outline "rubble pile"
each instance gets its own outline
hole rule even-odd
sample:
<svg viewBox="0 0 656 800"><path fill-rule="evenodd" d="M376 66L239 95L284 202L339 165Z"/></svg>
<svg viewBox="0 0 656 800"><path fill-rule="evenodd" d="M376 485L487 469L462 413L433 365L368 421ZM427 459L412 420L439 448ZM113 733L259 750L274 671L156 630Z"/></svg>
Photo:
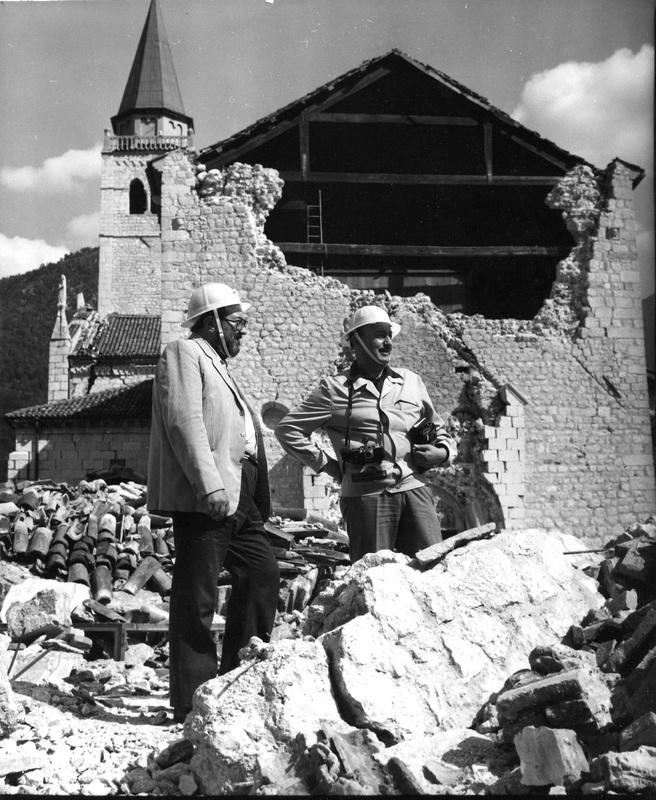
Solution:
<svg viewBox="0 0 656 800"><path fill-rule="evenodd" d="M200 686L184 726L171 724L168 703L167 637L129 645L121 662L106 656L92 659L76 620L85 606L78 601L88 586L34 576L28 563L0 562L0 584L11 585L5 600L8 633L0 634L0 785L4 793L202 795L405 794L459 795L482 794L648 795L656 788L656 521L652 518L631 527L600 551L587 551L582 541L555 531L497 531L495 525L479 526L409 558L389 551L368 555L352 566L340 563L338 539L307 535L308 521L283 517L267 521L282 569L289 570L272 643L254 640L241 652L241 667ZM145 606L165 608L166 598L143 587L134 595L116 588L111 601L127 616ZM46 622L63 618L70 609L72 619L63 636L47 631ZM29 629L38 637L16 652L17 632ZM299 560L308 547L316 548L315 562Z"/></svg>
<svg viewBox="0 0 656 800"><path fill-rule="evenodd" d="M82 480L75 487L49 480L0 484L0 559L23 565L33 576L87 586L91 602L86 604L85 622L122 621L110 611L120 612L127 594L136 596L144 589L165 598L169 597L175 549L171 519L147 512L146 487L133 481L110 484L100 478L93 481ZM282 581L279 602L280 622L293 625L319 584L333 573L336 566L349 563L347 536L335 523L316 517L306 517L303 509L287 509L296 519L280 516L270 518L265 525L280 567ZM219 582L222 588L217 613L220 618L230 593L230 574L223 570ZM162 603L156 603L138 621L165 622L168 615L161 613ZM283 628L278 635L286 635ZM3 596L0 585L0 603Z"/></svg>
<svg viewBox="0 0 656 800"><path fill-rule="evenodd" d="M523 784L534 786L562 785L568 791L590 794L656 792L656 519L649 517L645 522L633 524L602 551L606 557L586 570L595 578L605 602L599 609L591 609L580 624L572 625L560 645L535 648L529 655L529 668L515 673L482 711L476 730L495 733L501 743L512 743L518 753Z"/></svg>

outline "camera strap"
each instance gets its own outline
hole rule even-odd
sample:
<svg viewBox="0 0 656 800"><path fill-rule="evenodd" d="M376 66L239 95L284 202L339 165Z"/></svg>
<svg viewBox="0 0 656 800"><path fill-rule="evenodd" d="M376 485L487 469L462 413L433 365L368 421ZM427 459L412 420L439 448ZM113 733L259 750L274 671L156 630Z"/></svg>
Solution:
<svg viewBox="0 0 656 800"><path fill-rule="evenodd" d="M344 453L348 453L350 449L351 422L352 414L354 390L354 381L353 377L349 377L348 382L348 396L347 403L345 440ZM383 429L380 411L380 390L379 395L376 405L378 415L376 445L384 446L383 433ZM344 467L345 459L342 457L342 470Z"/></svg>

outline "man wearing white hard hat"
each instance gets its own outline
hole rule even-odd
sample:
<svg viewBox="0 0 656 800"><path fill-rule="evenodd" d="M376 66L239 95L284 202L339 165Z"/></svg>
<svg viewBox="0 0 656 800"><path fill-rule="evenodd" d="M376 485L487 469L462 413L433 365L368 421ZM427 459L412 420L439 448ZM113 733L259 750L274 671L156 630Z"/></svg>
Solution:
<svg viewBox="0 0 656 800"><path fill-rule="evenodd" d="M271 511L267 467L262 438L257 421L228 368L227 360L238 355L246 329L249 304L241 301L236 291L223 283L207 283L192 293L183 327L192 329L190 337L169 343L162 353L154 381L148 475L148 507L151 512L173 517L175 559L170 602L169 642L170 698L174 721L182 721L191 709L193 692L200 684L216 676L218 663L216 645L211 627L216 606L219 574L224 567L232 574L232 587L227 609L219 674L239 666L238 652L253 635L267 641L272 630L278 598L279 570L263 526Z"/></svg>
<svg viewBox="0 0 656 800"><path fill-rule="evenodd" d="M391 367L392 341L400 331L400 325L391 321L384 308L370 305L357 309L346 326L345 334L354 356L352 367L336 375L325 377L308 397L286 415L276 428L276 435L285 450L316 472L326 472L341 484L341 508L349 536L351 560L355 561L367 553L385 549L394 549L412 556L420 549L441 541L441 531L433 493L426 480L430 470L448 465L456 453L456 445L436 412L421 377L408 369ZM323 451L310 437L319 427L326 430L338 459Z"/></svg>

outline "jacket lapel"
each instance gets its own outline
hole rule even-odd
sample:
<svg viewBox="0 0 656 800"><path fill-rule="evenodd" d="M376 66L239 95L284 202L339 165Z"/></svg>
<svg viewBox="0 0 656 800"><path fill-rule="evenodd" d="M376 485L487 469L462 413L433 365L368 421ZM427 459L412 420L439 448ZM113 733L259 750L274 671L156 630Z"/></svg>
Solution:
<svg viewBox="0 0 656 800"><path fill-rule="evenodd" d="M209 359L216 370L233 394L239 408L243 411L243 400L229 372L217 353L205 340L199 337L195 339L202 351Z"/></svg>

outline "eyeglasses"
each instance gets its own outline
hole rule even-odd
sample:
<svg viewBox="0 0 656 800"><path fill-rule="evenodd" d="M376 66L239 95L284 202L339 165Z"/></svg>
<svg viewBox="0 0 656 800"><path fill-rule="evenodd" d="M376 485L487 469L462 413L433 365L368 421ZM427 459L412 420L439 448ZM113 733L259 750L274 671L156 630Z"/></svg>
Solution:
<svg viewBox="0 0 656 800"><path fill-rule="evenodd" d="M248 324L248 320L243 318L231 319L226 317L223 321L227 322L237 333L242 332L246 328Z"/></svg>

